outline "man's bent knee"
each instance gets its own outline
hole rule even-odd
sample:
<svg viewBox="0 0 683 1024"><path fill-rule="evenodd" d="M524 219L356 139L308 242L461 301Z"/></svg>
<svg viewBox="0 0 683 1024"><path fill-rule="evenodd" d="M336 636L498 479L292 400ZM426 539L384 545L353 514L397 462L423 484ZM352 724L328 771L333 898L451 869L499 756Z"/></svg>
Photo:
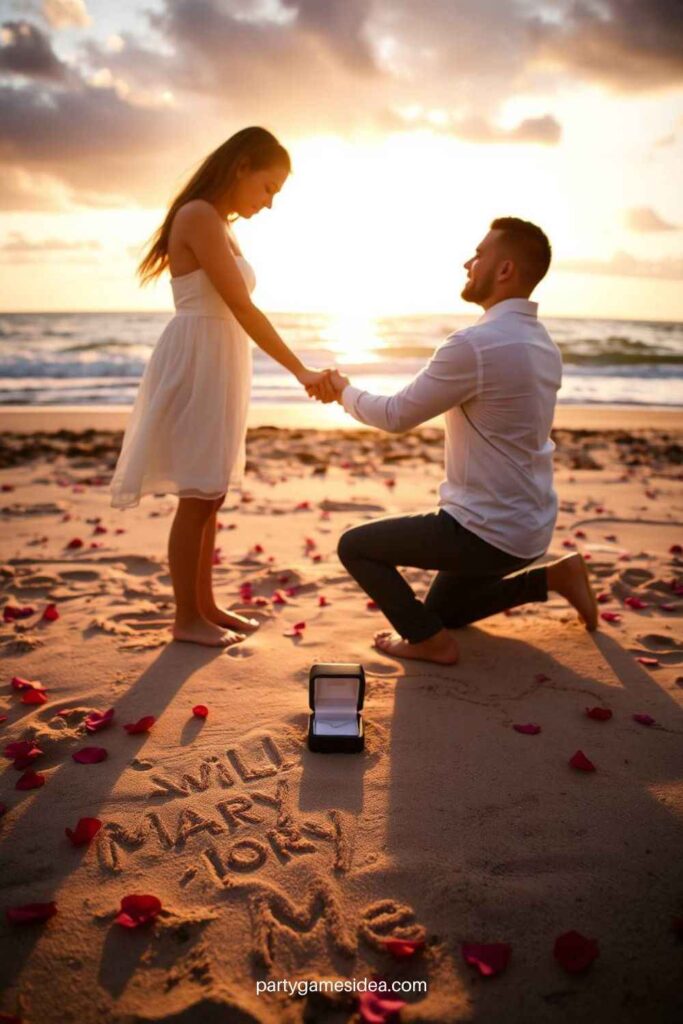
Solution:
<svg viewBox="0 0 683 1024"><path fill-rule="evenodd" d="M350 529L344 532L339 539L337 549L337 553L340 560L345 566L356 558L362 555L364 546L363 542L365 537L366 527L361 525Z"/></svg>

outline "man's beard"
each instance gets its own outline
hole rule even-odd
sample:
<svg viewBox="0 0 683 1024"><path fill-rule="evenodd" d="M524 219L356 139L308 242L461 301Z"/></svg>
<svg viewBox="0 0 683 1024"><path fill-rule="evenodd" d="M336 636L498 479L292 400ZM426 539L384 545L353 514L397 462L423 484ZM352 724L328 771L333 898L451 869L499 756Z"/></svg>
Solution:
<svg viewBox="0 0 683 1024"><path fill-rule="evenodd" d="M487 300L490 296L493 290L494 284L494 274L491 272L477 282L472 279L467 281L461 293L461 298L465 301L479 304Z"/></svg>

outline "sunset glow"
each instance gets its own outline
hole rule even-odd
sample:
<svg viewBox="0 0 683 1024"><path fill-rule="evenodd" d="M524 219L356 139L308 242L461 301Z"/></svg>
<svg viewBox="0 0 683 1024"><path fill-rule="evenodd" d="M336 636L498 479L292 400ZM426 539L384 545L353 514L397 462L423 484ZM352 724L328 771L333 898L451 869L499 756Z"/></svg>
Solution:
<svg viewBox="0 0 683 1024"><path fill-rule="evenodd" d="M19 1L6 3L0 57L4 110L0 117L0 158L4 177L0 218L1 310L165 310L171 307L168 279L141 291L135 277L136 260L173 194L205 154L246 123L263 123L277 134L292 153L294 172L271 210L235 228L259 278L255 300L268 311L322 311L339 317L467 310L459 298L463 265L495 216L515 214L541 223L554 244L554 266L536 294L547 315L666 319L683 318L683 208L679 184L683 138L683 69L668 53L669 33L654 13L646 42L610 3L611 20L599 21L559 3L552 18L542 4L526 6L545 28L534 45L524 14L504 4L496 17L474 5L382 3L342 14L332 3L313 25L305 10L276 1L249 4L216 0L195 6L175 0L124 4L47 2L32 19ZM622 54L622 70L589 62L577 42L591 37L598 52ZM54 107L49 122L44 123L46 102Z"/></svg>

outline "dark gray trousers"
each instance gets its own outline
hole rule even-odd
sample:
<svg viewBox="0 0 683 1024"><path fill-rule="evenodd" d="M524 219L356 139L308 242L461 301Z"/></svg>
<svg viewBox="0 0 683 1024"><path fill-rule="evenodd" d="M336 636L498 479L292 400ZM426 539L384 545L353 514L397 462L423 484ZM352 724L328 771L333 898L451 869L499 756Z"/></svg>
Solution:
<svg viewBox="0 0 683 1024"><path fill-rule="evenodd" d="M349 573L376 603L399 634L412 643L424 641L444 628L456 628L528 602L547 600L546 568L540 567L508 576L535 561L510 555L489 544L465 528L443 509L435 513L390 517L352 528L341 536L338 546L339 558ZM395 566L412 567L438 571L422 603Z"/></svg>

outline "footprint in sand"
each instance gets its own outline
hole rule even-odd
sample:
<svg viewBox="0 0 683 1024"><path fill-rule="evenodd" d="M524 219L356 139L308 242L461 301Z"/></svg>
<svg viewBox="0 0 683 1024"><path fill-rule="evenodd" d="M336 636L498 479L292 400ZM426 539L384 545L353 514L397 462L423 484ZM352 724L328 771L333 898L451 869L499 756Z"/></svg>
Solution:
<svg viewBox="0 0 683 1024"><path fill-rule="evenodd" d="M619 574L619 578L622 582L632 586L636 586L654 579L654 574L646 569L633 567L625 570Z"/></svg>
<svg viewBox="0 0 683 1024"><path fill-rule="evenodd" d="M661 663L673 665L683 663L683 644L677 642L671 637L658 634L647 634L636 638L645 650L631 648L632 652L637 656L655 655Z"/></svg>
<svg viewBox="0 0 683 1024"><path fill-rule="evenodd" d="M238 643L231 646L226 649L226 654L233 658L248 658L253 656L256 652L252 647L245 647L243 643Z"/></svg>
<svg viewBox="0 0 683 1024"><path fill-rule="evenodd" d="M65 570L59 573L59 578L64 582L92 582L101 579L101 575L97 570L77 569L73 570Z"/></svg>

